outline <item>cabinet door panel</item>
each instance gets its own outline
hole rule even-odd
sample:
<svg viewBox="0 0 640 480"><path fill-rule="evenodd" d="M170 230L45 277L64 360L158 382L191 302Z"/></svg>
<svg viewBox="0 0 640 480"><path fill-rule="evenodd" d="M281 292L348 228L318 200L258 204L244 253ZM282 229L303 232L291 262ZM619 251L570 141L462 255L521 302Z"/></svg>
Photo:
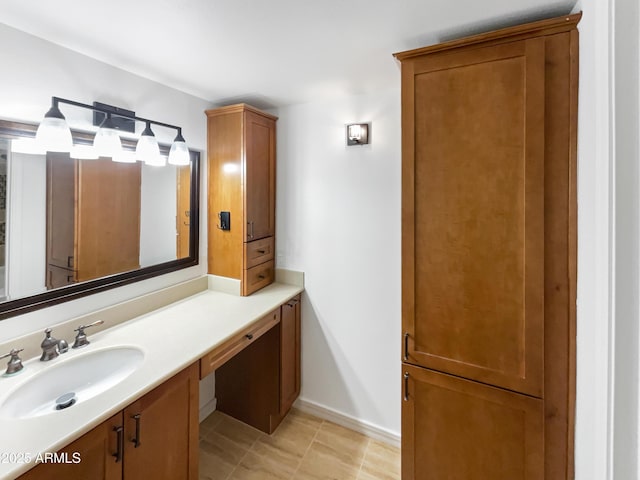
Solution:
<svg viewBox="0 0 640 480"><path fill-rule="evenodd" d="M245 196L246 232L245 241L250 241L274 235L275 223L275 121L249 111L248 111L245 114Z"/></svg>
<svg viewBox="0 0 640 480"><path fill-rule="evenodd" d="M540 480L544 479L543 444L543 404L541 400L422 368L403 364L403 373L407 374L405 398L402 404L402 479L413 480Z"/></svg>
<svg viewBox="0 0 640 480"><path fill-rule="evenodd" d="M281 335L280 380L281 384L280 403L280 414L285 415L289 410L298 396L300 391L300 295L282 306L281 323Z"/></svg>
<svg viewBox="0 0 640 480"><path fill-rule="evenodd" d="M403 87L415 99L406 115L415 117L415 131L406 132L405 144L413 145L413 152L405 166L404 180L403 311L404 330L408 335L408 362L537 396L542 396L544 293L544 39L535 39L451 54L436 55L408 64Z"/></svg>
<svg viewBox="0 0 640 480"><path fill-rule="evenodd" d="M133 164L114 162L110 159L102 158L88 162L80 162L78 169L78 202L76 212L76 257L77 281L84 281L133 270L140 268L140 216L141 194L141 162Z"/></svg>
<svg viewBox="0 0 640 480"><path fill-rule="evenodd" d="M198 364L193 364L141 398L124 410L125 430L125 453L124 476L125 480L152 478L156 480L194 480L198 478Z"/></svg>
<svg viewBox="0 0 640 480"><path fill-rule="evenodd" d="M123 426L122 419L122 413L119 413L58 452L68 463L43 463L35 467L20 477L19 480L50 480L54 479L77 480L122 480L122 462L117 460L114 455L117 451L117 435L115 429Z"/></svg>

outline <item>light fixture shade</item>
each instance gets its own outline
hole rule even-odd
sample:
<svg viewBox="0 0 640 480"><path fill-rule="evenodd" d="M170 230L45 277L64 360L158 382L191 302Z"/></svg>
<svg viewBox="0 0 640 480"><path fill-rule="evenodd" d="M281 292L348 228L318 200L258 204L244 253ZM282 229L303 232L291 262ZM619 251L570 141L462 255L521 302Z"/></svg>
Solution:
<svg viewBox="0 0 640 480"><path fill-rule="evenodd" d="M42 148L36 140L32 138L21 137L21 138L11 140L11 149L12 153L18 153L29 154L42 155L46 154L46 149Z"/></svg>
<svg viewBox="0 0 640 480"><path fill-rule="evenodd" d="M90 145L74 145L71 150L70 157L74 159L85 160L97 160L99 156L96 151L94 147Z"/></svg>
<svg viewBox="0 0 640 480"><path fill-rule="evenodd" d="M180 166L184 166L189 165L190 161L190 156L188 148L185 141L180 132L179 132L174 141L171 147L168 160L169 164Z"/></svg>
<svg viewBox="0 0 640 480"><path fill-rule="evenodd" d="M135 152L127 151L120 151L118 154L112 157L112 161L120 163L136 163L136 157L134 153Z"/></svg>
<svg viewBox="0 0 640 480"><path fill-rule="evenodd" d="M145 129L137 143L135 157L136 155L137 160L144 161L146 165L159 166L164 166L166 163L166 159L160 155L159 145L148 123Z"/></svg>
<svg viewBox="0 0 640 480"><path fill-rule="evenodd" d="M113 128L113 123L109 114L94 137L93 146L97 154L102 157L110 157L113 159L122 153L122 145L119 134L115 128Z"/></svg>
<svg viewBox="0 0 640 480"><path fill-rule="evenodd" d="M73 142L70 129L66 122L65 118L55 104L45 115L43 120L38 127L36 134L36 141L44 150L55 152L70 152Z"/></svg>

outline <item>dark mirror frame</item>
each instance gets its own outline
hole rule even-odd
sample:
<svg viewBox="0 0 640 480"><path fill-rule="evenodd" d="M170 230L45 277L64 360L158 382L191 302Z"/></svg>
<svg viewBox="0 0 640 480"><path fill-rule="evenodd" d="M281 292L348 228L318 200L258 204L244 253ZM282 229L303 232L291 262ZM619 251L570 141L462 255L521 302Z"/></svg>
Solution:
<svg viewBox="0 0 640 480"><path fill-rule="evenodd" d="M198 265L199 261L199 213L200 191L200 152L190 150L191 163L190 188L190 203L189 256L187 257L101 278L59 288L34 295L0 303L0 320L69 301L157 276L193 266ZM38 126L28 123L0 120L0 138L13 139L23 137L34 138ZM72 130L74 143L89 145L93 142L94 133ZM123 138L122 142L124 150L135 150L136 142ZM161 153L168 154L169 147L165 145L160 145Z"/></svg>

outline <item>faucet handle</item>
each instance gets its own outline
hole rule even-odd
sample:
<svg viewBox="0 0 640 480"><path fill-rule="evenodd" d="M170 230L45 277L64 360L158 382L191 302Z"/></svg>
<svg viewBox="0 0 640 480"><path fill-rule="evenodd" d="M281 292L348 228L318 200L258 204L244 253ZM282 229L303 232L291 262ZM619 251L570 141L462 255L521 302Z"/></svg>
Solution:
<svg viewBox="0 0 640 480"><path fill-rule="evenodd" d="M21 360L18 354L24 350L22 349L12 349L10 352L4 355L0 356L0 360L10 356L11 357L7 365L7 369L6 370L5 375L11 375L19 372L24 368Z"/></svg>
<svg viewBox="0 0 640 480"><path fill-rule="evenodd" d="M57 349L58 344L58 340L51 336L52 328L48 328L44 331L45 337L41 344L42 353L40 361L49 361L58 357L59 353Z"/></svg>
<svg viewBox="0 0 640 480"><path fill-rule="evenodd" d="M84 347L90 343L84 331L85 329L103 324L105 322L102 320L98 320L88 325L82 325L73 331L78 332L75 338L74 344L73 344L72 348L76 349L77 348Z"/></svg>

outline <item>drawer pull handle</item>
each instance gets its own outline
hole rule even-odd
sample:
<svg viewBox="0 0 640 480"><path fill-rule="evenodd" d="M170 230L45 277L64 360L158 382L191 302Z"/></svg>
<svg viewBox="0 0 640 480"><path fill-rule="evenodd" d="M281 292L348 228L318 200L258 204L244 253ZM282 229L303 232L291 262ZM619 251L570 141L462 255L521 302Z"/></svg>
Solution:
<svg viewBox="0 0 640 480"><path fill-rule="evenodd" d="M264 250L257 250L257 253L261 254L265 254L267 252Z"/></svg>
<svg viewBox="0 0 640 480"><path fill-rule="evenodd" d="M266 276L262 274L261 274L257 276L259 277L258 278L262 280L266 278Z"/></svg>
<svg viewBox="0 0 640 480"><path fill-rule="evenodd" d="M248 334L244 336L249 340L252 340L253 338L253 334Z"/></svg>
<svg viewBox="0 0 640 480"><path fill-rule="evenodd" d="M404 401L408 401L409 399L409 391L408 393L409 384L408 386L409 380L409 373L407 372L405 372L403 376L404 380Z"/></svg>
<svg viewBox="0 0 640 480"><path fill-rule="evenodd" d="M116 463L120 463L123 458L124 442L124 431L123 426L118 426L113 428L113 430L117 435L117 449L115 454L112 455L116 458Z"/></svg>
<svg viewBox="0 0 640 480"><path fill-rule="evenodd" d="M133 444L134 442L134 448L138 448L141 444L140 437L141 439L140 432L140 420L141 414L136 414L131 417L135 420L135 437L132 441Z"/></svg>

